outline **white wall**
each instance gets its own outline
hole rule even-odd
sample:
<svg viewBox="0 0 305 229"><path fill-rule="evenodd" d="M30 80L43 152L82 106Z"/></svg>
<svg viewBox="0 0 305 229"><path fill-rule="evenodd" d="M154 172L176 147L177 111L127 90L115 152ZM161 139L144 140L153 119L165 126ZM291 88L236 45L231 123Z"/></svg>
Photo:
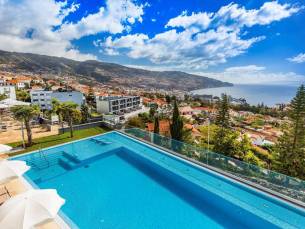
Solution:
<svg viewBox="0 0 305 229"><path fill-rule="evenodd" d="M8 98L16 100L16 96L15 87L13 86L0 86L0 94L5 94Z"/></svg>

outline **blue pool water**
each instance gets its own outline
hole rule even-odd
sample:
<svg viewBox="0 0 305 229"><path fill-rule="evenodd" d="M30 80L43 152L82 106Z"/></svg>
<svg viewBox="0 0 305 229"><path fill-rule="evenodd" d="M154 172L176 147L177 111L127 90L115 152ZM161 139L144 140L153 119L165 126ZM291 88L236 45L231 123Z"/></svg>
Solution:
<svg viewBox="0 0 305 229"><path fill-rule="evenodd" d="M224 228L304 228L305 222L305 212L301 209L278 200L225 178L216 174L169 155L159 150L116 132L111 132L100 136L52 148L15 158L26 161L31 166L31 170L27 172L26 177L40 188L55 188L66 201L61 210L80 228Z"/></svg>

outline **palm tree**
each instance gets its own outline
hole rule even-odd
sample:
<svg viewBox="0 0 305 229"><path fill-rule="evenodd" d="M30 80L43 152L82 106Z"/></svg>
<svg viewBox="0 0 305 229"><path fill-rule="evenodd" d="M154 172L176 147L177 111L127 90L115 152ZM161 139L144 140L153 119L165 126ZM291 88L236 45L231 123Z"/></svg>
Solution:
<svg viewBox="0 0 305 229"><path fill-rule="evenodd" d="M32 144L32 132L30 124L30 121L41 112L38 106L33 106L19 105L11 108L11 112L12 112L15 119L20 121L24 123L27 132L28 144L30 147Z"/></svg>
<svg viewBox="0 0 305 229"><path fill-rule="evenodd" d="M73 134L73 122L75 122L80 121L81 117L81 113L77 108L78 105L76 103L70 102L62 102L58 108L59 115L60 114L63 118L63 119L67 121L69 125L70 131L70 135L71 139L74 135Z"/></svg>
<svg viewBox="0 0 305 229"><path fill-rule="evenodd" d="M17 90L16 93L17 100L20 100L26 102L30 101L30 95L27 91L23 90Z"/></svg>
<svg viewBox="0 0 305 229"><path fill-rule="evenodd" d="M7 97L5 94L0 94L0 101L8 98Z"/></svg>

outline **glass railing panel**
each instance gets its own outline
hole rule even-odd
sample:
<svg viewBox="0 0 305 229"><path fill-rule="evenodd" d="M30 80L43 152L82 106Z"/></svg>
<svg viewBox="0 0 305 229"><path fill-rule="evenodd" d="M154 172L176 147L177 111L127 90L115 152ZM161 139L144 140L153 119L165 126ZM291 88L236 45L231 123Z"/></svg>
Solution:
<svg viewBox="0 0 305 229"><path fill-rule="evenodd" d="M305 181L282 174L251 164L205 149L188 144L160 135L137 128L130 128L122 130L122 131L137 138L174 152L199 161L200 162L214 168L251 182L294 199L301 201L305 203Z"/></svg>

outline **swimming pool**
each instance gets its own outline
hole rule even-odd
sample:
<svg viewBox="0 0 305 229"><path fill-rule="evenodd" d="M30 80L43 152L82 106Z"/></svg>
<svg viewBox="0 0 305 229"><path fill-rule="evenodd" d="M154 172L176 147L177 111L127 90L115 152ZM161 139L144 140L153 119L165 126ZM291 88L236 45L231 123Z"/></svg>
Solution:
<svg viewBox="0 0 305 229"><path fill-rule="evenodd" d="M67 216L80 228L238 228L302 228L305 224L305 213L303 209L294 206L224 177L211 171L190 163L144 143L117 132L111 132L105 134L14 158L25 161L32 167L26 174L26 178L40 188L55 188L66 201L62 209L63 213Z"/></svg>

